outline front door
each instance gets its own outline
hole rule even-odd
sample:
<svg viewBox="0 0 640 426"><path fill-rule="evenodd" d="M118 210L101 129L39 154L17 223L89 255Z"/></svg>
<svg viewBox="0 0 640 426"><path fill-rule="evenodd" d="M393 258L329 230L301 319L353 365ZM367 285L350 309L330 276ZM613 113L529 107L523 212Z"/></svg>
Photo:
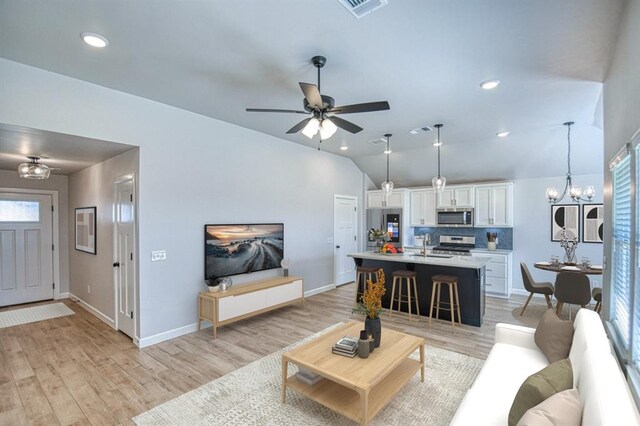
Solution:
<svg viewBox="0 0 640 426"><path fill-rule="evenodd" d="M54 293L53 270L53 224L52 199L51 195L1 192L0 197L0 306L5 306L53 299Z"/></svg>
<svg viewBox="0 0 640 426"><path fill-rule="evenodd" d="M115 250L115 257L114 261L116 296L117 322L117 328L132 338L135 336L135 325L134 321L135 309L135 233L135 218L133 180L127 180L115 184L115 216L114 220Z"/></svg>
<svg viewBox="0 0 640 426"><path fill-rule="evenodd" d="M346 255L357 252L357 243L356 239L357 231L357 197L352 197L335 195L334 200L334 279L337 286L351 282L355 280L355 264L352 258Z"/></svg>

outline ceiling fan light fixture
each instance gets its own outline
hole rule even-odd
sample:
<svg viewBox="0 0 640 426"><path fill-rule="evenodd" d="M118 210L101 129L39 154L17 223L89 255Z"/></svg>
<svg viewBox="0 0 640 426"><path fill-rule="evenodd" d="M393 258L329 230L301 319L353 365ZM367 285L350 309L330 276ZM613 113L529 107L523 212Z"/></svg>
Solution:
<svg viewBox="0 0 640 426"><path fill-rule="evenodd" d="M328 139L335 134L337 130L337 126L328 118L325 118L322 122L319 128L320 136L322 140L324 140Z"/></svg>
<svg viewBox="0 0 640 426"><path fill-rule="evenodd" d="M302 131L302 132L307 138L312 139L319 129L320 123L318 119L314 117L309 121Z"/></svg>
<svg viewBox="0 0 640 426"><path fill-rule="evenodd" d="M43 164L38 163L39 159L38 157L29 157L30 161L27 163L23 163L18 166L18 172L20 178L41 180L48 179L51 171L49 167Z"/></svg>

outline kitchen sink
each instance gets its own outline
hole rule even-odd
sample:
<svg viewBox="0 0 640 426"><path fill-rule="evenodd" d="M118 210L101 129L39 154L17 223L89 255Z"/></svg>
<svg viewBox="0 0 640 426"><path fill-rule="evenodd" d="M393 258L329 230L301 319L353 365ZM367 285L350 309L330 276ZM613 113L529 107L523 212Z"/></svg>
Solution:
<svg viewBox="0 0 640 426"><path fill-rule="evenodd" d="M453 258L453 256L452 255L436 254L429 254L425 255L418 253L413 253L412 256L416 257L435 258L441 258L446 259Z"/></svg>

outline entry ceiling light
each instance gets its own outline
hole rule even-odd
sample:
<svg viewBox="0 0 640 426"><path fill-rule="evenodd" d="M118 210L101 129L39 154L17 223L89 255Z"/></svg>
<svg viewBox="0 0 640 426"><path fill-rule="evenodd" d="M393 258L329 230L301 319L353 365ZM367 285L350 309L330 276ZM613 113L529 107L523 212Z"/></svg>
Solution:
<svg viewBox="0 0 640 426"><path fill-rule="evenodd" d="M101 35L94 33L89 32L85 32L81 34L82 40L87 44L93 47L99 48L103 48L109 45L109 42L107 38Z"/></svg>
<svg viewBox="0 0 640 426"><path fill-rule="evenodd" d="M26 163L23 163L18 166L18 172L20 178L41 180L48 179L51 171L49 167L45 165L38 162L40 159L39 157L31 156L28 157L30 161Z"/></svg>
<svg viewBox="0 0 640 426"><path fill-rule="evenodd" d="M432 182L433 187L436 192L441 193L445 187L446 183L446 177L441 176L440 169L440 148L442 144L440 137L440 130L443 126L443 124L437 124L433 126L437 129L437 142L433 144L437 147L437 176L433 177Z"/></svg>
<svg viewBox="0 0 640 426"><path fill-rule="evenodd" d="M485 90L491 90L496 88L500 83L500 81L498 80L487 80L480 83L480 87Z"/></svg>
<svg viewBox="0 0 640 426"><path fill-rule="evenodd" d="M563 193L560 196L556 188L552 187L547 188L546 193L549 202L553 204L561 202L566 195L569 195L573 201L577 203L581 201L590 202L595 194L595 188L591 185L587 186L583 192L581 188L573 185L572 183L571 168L571 138L570 140L571 127L575 122L566 122L562 124L567 126L567 143L568 147L567 154L567 172L565 186Z"/></svg>
<svg viewBox="0 0 640 426"><path fill-rule="evenodd" d="M392 193L394 186L394 182L390 181L389 174L389 163L390 159L389 159L391 151L390 148L390 138L393 134L385 134L387 146L385 153L386 153L386 181L382 182L381 187L383 191L385 201L389 197Z"/></svg>

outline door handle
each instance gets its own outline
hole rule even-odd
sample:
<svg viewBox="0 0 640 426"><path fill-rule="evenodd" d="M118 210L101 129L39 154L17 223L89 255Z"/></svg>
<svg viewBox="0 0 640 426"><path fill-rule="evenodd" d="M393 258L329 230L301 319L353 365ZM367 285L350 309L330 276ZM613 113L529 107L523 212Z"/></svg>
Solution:
<svg viewBox="0 0 640 426"><path fill-rule="evenodd" d="M336 245L336 249L340 249L340 246L338 245Z"/></svg>
<svg viewBox="0 0 640 426"><path fill-rule="evenodd" d="M119 262L115 262L114 264L113 262L113 267L120 267L120 263Z"/></svg>

